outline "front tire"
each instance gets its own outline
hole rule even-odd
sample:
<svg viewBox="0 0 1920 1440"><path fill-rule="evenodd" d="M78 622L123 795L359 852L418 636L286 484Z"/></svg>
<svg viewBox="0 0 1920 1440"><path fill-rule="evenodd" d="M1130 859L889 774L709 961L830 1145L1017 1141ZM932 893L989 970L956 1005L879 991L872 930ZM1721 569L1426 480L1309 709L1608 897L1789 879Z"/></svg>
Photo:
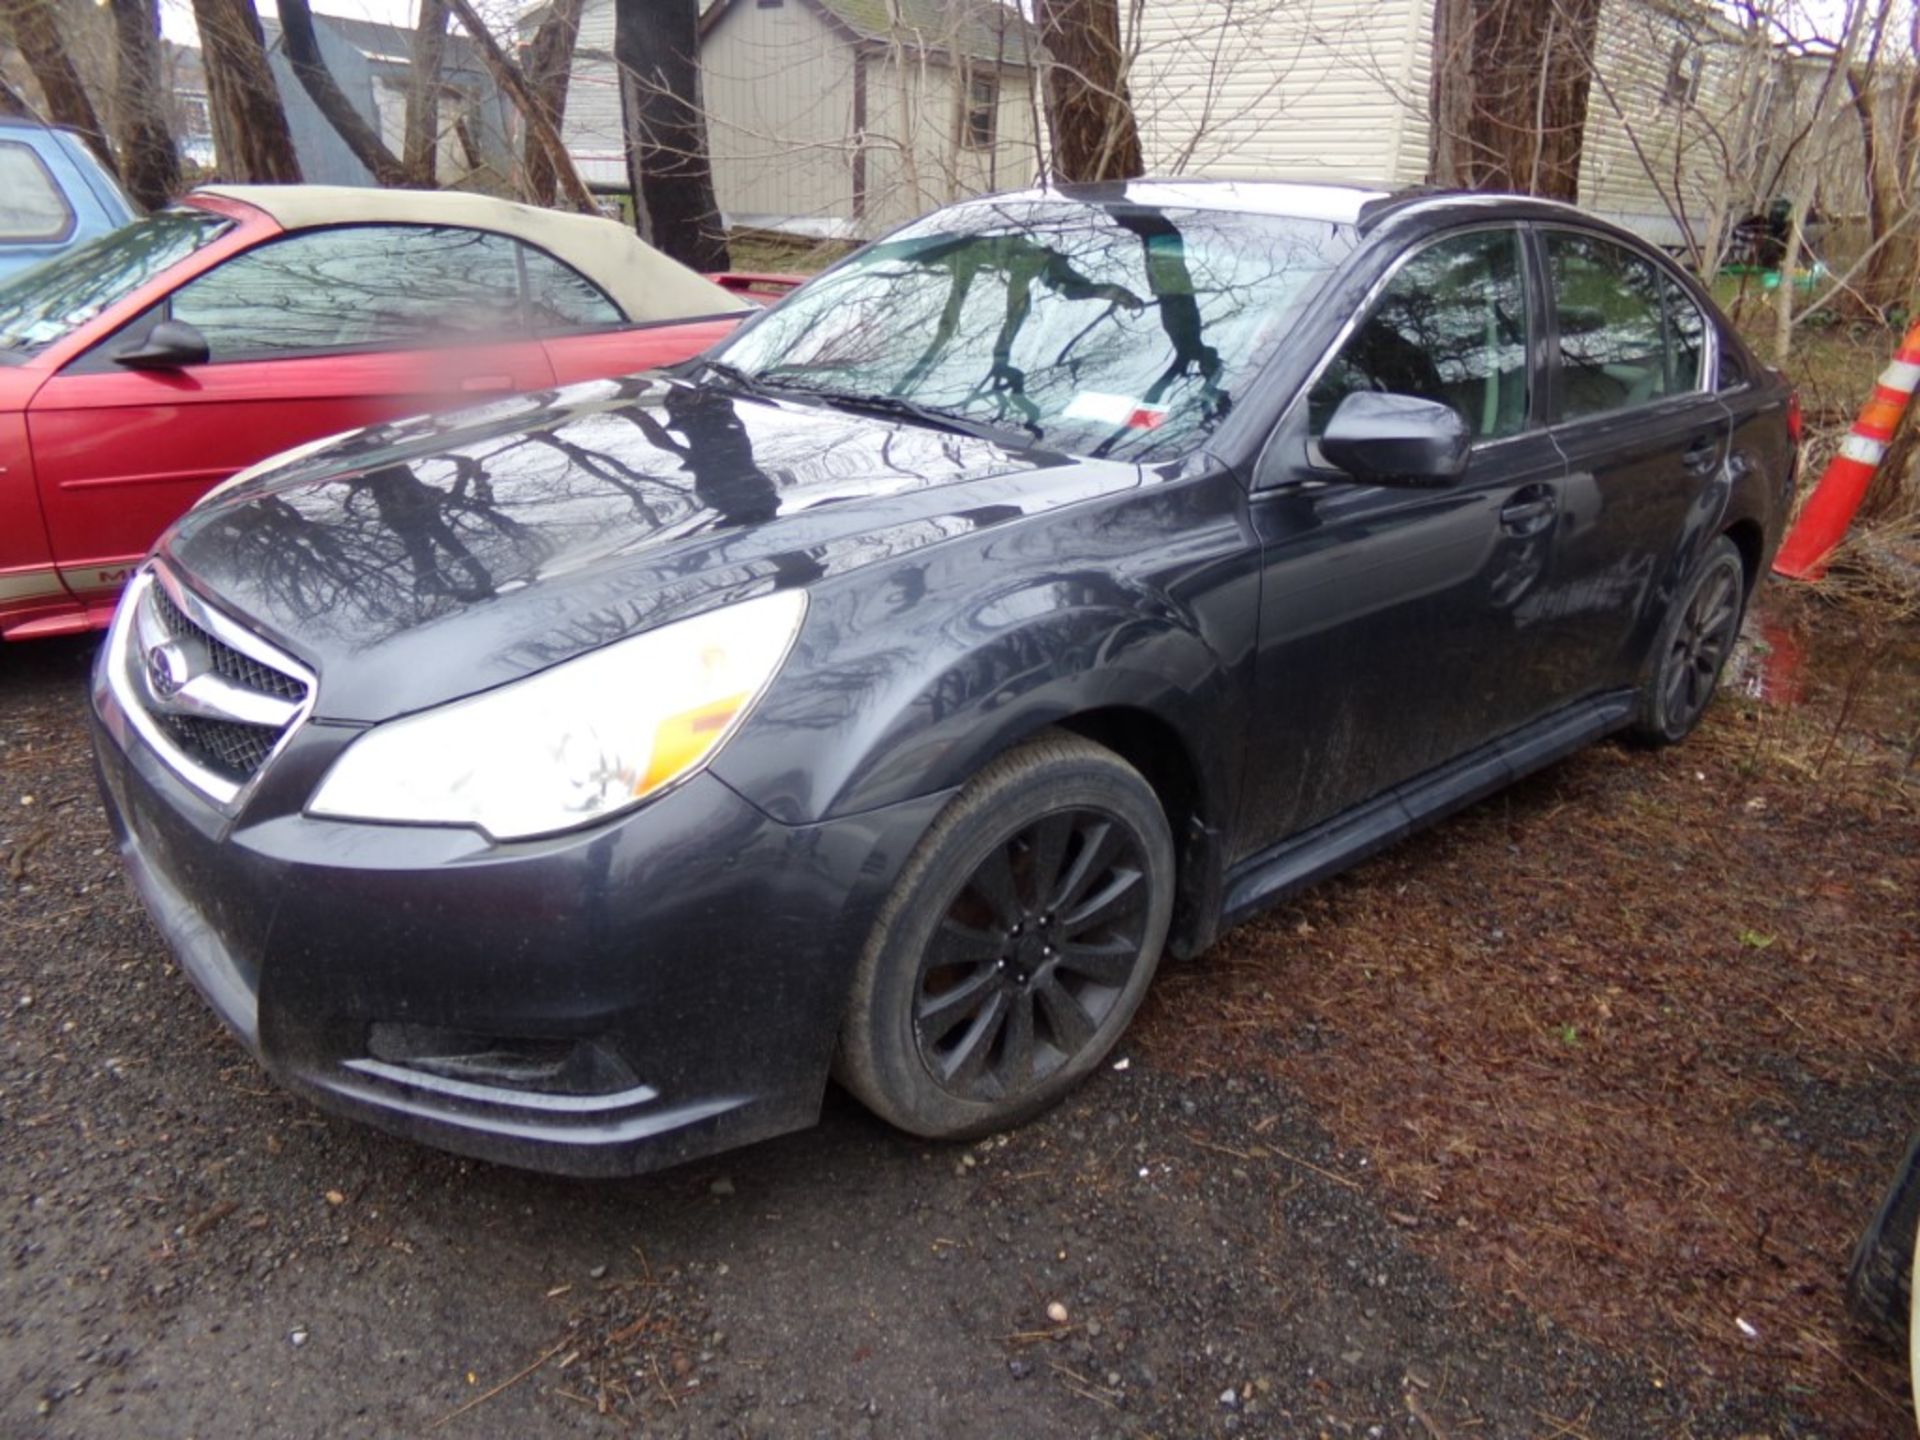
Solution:
<svg viewBox="0 0 1920 1440"><path fill-rule="evenodd" d="M1745 569L1738 546L1723 535L1713 542L1670 608L1653 647L1631 734L1644 744L1658 747L1678 743L1696 728L1714 694L1721 673L1734 648L1748 599Z"/></svg>
<svg viewBox="0 0 1920 1440"><path fill-rule="evenodd" d="M886 904L858 966L834 1068L840 1082L877 1115L903 1130L934 1138L967 1138L1012 1126L1054 1105L1099 1063L1132 1019L1157 968L1172 909L1176 859L1166 818L1148 782L1113 752L1075 735L1054 731L992 762L949 803L914 852Z"/></svg>

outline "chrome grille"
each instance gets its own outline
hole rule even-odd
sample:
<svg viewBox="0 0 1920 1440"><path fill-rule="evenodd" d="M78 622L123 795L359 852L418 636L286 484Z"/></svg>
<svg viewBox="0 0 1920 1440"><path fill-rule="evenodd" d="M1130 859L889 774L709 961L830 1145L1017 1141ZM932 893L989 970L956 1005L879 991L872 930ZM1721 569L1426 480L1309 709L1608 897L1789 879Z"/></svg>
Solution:
<svg viewBox="0 0 1920 1440"><path fill-rule="evenodd" d="M175 637L190 637L207 648L215 672L242 687L297 703L307 698L307 686L294 676L283 673L222 642L195 624L185 615L161 586L155 586L150 592L153 607L164 628Z"/></svg>
<svg viewBox="0 0 1920 1440"><path fill-rule="evenodd" d="M134 578L113 627L112 687L129 717L178 774L219 802L233 802L307 713L315 684L309 672L151 568Z"/></svg>

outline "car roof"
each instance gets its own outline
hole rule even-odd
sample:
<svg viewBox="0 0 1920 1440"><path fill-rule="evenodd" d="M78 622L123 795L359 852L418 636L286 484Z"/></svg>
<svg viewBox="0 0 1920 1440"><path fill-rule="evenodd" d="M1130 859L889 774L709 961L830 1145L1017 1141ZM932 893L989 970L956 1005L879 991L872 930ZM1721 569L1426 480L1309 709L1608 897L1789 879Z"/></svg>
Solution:
<svg viewBox="0 0 1920 1440"><path fill-rule="evenodd" d="M653 322L739 312L744 308L738 297L650 246L623 225L604 218L546 209L473 193L300 184L296 185L212 185L199 187L186 198L211 197L260 209L286 231L369 223L464 226L510 236L547 251L586 276L614 299L633 322Z"/></svg>
<svg viewBox="0 0 1920 1440"><path fill-rule="evenodd" d="M1013 200L1072 199L1104 204L1131 203L1154 206L1262 214L1351 225L1367 231L1402 215L1497 208L1517 218L1563 218L1606 224L1578 207L1515 193L1423 186L1396 186L1367 181L1333 182L1244 179L1159 178L1149 177L1122 181L1044 186L994 198Z"/></svg>
<svg viewBox="0 0 1920 1440"><path fill-rule="evenodd" d="M1356 224L1365 206L1390 198L1392 191L1388 187L1363 183L1331 183L1264 180L1177 178L1143 178L1120 181L1075 184L1065 183L1018 192L997 198L1016 200L1072 199L1104 204L1131 203L1162 207L1266 214L1347 224Z"/></svg>

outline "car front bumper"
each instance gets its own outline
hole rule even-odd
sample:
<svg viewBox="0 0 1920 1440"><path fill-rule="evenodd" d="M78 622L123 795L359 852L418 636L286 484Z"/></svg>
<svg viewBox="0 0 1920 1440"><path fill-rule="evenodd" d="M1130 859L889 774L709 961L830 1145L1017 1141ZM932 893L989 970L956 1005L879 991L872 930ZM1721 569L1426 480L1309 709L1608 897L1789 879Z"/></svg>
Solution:
<svg viewBox="0 0 1920 1440"><path fill-rule="evenodd" d="M621 1175L654 1169L807 1125L816 1119L855 961L892 880L946 796L936 795L814 826L781 826L710 774L700 774L643 808L594 829L542 840L495 845L471 830L326 821L301 814L305 794L355 731L314 722L301 728L232 815L181 781L138 733L99 674L93 696L95 754L114 833L131 881L181 964L228 1026L284 1085L326 1108L457 1153L527 1168L579 1175Z"/></svg>

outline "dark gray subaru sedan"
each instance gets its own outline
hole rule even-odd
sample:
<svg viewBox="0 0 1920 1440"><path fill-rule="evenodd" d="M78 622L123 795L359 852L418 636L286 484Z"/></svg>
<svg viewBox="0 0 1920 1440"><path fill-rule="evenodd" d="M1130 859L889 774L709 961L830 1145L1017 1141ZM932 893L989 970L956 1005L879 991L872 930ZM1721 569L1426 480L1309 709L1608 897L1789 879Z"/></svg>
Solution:
<svg viewBox="0 0 1920 1440"><path fill-rule="evenodd" d="M317 1103L464 1154L571 1173L633 1173L809 1124L831 1075L890 1122L925 1136L970 1136L1036 1114L1096 1067L1132 1017L1164 951L1187 957L1266 904L1607 733L1676 742L1698 722L1786 515L1796 452L1792 394L1660 252L1572 209L1522 199L1272 184L1143 183L989 198L943 209L856 253L680 371L607 381L357 432L257 466L179 521L131 584L98 664L94 696L103 784L133 881L191 977L269 1071Z"/></svg>

